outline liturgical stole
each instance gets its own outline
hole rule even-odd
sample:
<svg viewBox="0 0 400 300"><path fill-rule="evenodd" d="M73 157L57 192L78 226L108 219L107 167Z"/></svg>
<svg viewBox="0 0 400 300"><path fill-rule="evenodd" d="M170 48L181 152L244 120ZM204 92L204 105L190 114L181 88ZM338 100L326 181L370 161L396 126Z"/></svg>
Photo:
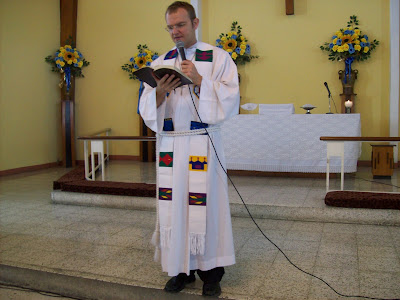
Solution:
<svg viewBox="0 0 400 300"><path fill-rule="evenodd" d="M191 131L190 137L189 154L187 158L188 178L179 178L177 175L175 180L181 179L183 184L187 183L188 194L186 199L188 206L188 223L189 233L190 251L192 255L204 255L205 247L206 222L207 186L207 173L208 161L207 157L208 145L208 135L194 133L200 130ZM159 216L160 234L160 241L161 247L169 248L171 241L171 229L173 226L172 212L175 205L180 205L174 197L173 183L174 177L174 141L175 137L164 135L161 140L159 152L158 185Z"/></svg>

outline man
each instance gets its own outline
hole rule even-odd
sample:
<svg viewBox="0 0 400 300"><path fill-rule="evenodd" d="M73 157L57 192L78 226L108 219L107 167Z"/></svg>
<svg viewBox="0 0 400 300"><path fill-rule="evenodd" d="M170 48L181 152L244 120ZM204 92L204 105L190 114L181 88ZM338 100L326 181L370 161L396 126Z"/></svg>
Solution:
<svg viewBox="0 0 400 300"><path fill-rule="evenodd" d="M156 247L156 258L160 253L162 269L173 277L166 283L165 290L169 292L179 292L189 283L195 281L195 270L203 281L203 296L217 296L221 294L220 282L224 272L224 267L234 264L235 260L227 185L227 177L219 162L225 164L222 142L219 129L222 122L238 113L239 107L239 92L237 68L228 53L223 50L205 43L197 42L195 32L200 23L193 8L189 3L177 1L168 7L165 15L168 31L174 43L183 42L187 59L183 61L175 47L152 63L153 66L166 65L177 67L192 80L193 84L178 87L180 81L172 75L157 79L157 87L153 88L146 84L140 102L140 113L148 127L157 133L157 181L158 197L156 230L152 240Z"/></svg>

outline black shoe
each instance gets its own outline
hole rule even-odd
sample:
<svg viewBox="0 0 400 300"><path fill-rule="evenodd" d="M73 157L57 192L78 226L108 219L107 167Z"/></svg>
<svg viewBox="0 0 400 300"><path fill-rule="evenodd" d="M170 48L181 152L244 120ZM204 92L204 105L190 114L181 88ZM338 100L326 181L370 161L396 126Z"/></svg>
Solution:
<svg viewBox="0 0 400 300"><path fill-rule="evenodd" d="M221 294L221 290L220 283L218 282L214 283L204 283L203 286L203 290L202 295L204 296L213 297L217 297Z"/></svg>
<svg viewBox="0 0 400 300"><path fill-rule="evenodd" d="M195 276L194 274L188 275L184 273L181 273L176 276L171 278L166 284L164 289L166 292L175 293L179 292L184 289L185 285L191 283L195 281Z"/></svg>

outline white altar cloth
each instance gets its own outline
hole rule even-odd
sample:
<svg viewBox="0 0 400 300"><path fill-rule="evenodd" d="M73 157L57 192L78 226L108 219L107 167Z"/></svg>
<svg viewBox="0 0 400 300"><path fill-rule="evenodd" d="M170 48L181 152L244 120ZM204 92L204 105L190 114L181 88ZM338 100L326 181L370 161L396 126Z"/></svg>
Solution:
<svg viewBox="0 0 400 300"><path fill-rule="evenodd" d="M311 114L271 115L241 114L225 122L222 128L222 134L227 165L227 169L240 170L249 170L271 172L292 172L315 173L326 173L327 143L320 140L320 136L361 136L360 114ZM344 172L349 173L357 171L357 160L361 153L361 142L345 142ZM333 157L330 162L330 171L334 173L340 173L341 162L339 157Z"/></svg>
<svg viewBox="0 0 400 300"><path fill-rule="evenodd" d="M274 114L294 114L295 112L294 104L290 103L292 104L259 104L259 114L265 115Z"/></svg>

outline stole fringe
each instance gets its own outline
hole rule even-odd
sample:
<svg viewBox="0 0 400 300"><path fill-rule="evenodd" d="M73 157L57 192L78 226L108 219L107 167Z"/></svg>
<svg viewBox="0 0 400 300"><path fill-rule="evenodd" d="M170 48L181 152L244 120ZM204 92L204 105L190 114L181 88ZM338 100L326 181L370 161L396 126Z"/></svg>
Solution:
<svg viewBox="0 0 400 300"><path fill-rule="evenodd" d="M154 257L154 261L156 262L160 262L161 260L161 251L159 247L156 247L155 250Z"/></svg>
<svg viewBox="0 0 400 300"><path fill-rule="evenodd" d="M189 234L190 242L190 251L192 255L204 255L205 249L205 234L199 234L191 233Z"/></svg>
<svg viewBox="0 0 400 300"><path fill-rule="evenodd" d="M171 227L161 227L160 230L160 243L162 248L170 248L171 236L171 231L172 233Z"/></svg>
<svg viewBox="0 0 400 300"><path fill-rule="evenodd" d="M154 231L152 237L151 241L152 245L154 245L156 247L160 247L160 231Z"/></svg>
<svg viewBox="0 0 400 300"><path fill-rule="evenodd" d="M151 242L155 247L154 260L155 262L159 262L161 261L160 240L160 231L154 231L154 232L152 236Z"/></svg>

